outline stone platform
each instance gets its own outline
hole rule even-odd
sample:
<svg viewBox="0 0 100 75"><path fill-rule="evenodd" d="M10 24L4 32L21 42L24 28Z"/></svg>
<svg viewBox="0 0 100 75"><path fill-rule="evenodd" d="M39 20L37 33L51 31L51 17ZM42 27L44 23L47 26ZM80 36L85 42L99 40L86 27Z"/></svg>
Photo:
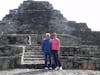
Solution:
<svg viewBox="0 0 100 75"><path fill-rule="evenodd" d="M0 75L100 75L100 71L86 70L64 70L60 71L50 70L51 71L40 69L12 69L14 70L10 70L0 71Z"/></svg>

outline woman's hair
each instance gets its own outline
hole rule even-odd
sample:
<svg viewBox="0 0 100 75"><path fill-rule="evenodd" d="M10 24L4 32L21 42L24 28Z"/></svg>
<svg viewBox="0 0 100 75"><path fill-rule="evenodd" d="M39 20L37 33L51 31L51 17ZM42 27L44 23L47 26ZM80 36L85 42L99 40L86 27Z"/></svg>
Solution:
<svg viewBox="0 0 100 75"><path fill-rule="evenodd" d="M57 33L53 33L53 36L57 36Z"/></svg>

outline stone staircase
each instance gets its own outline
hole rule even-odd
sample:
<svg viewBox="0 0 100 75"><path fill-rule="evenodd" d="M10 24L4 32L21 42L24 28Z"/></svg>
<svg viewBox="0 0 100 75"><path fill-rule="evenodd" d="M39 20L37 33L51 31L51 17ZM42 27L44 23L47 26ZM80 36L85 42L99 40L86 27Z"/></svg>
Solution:
<svg viewBox="0 0 100 75"><path fill-rule="evenodd" d="M41 48L42 47L38 45L32 46L34 45L30 45L26 46L23 46L23 50L21 60L21 64L43 64L44 62L44 58L43 53Z"/></svg>

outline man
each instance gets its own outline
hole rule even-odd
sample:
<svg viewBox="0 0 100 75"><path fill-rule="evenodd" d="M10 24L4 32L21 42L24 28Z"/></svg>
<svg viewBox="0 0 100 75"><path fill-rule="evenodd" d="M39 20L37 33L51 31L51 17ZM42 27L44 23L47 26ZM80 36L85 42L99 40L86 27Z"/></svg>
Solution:
<svg viewBox="0 0 100 75"><path fill-rule="evenodd" d="M52 69L51 56L52 56L51 53L52 41L50 38L50 33L46 33L46 36L42 43L42 49L44 53L45 61L45 69Z"/></svg>
<svg viewBox="0 0 100 75"><path fill-rule="evenodd" d="M55 67L55 70L62 70L62 65L61 64L59 52L60 50L60 41L57 37L57 34L55 33L53 33L52 46L52 53L54 60L56 69Z"/></svg>

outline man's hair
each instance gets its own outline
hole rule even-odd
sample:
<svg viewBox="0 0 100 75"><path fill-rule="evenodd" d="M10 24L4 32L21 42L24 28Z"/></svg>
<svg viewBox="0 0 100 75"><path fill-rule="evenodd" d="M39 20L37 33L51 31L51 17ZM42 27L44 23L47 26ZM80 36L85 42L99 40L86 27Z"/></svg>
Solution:
<svg viewBox="0 0 100 75"><path fill-rule="evenodd" d="M46 33L46 36L50 36L50 33Z"/></svg>

